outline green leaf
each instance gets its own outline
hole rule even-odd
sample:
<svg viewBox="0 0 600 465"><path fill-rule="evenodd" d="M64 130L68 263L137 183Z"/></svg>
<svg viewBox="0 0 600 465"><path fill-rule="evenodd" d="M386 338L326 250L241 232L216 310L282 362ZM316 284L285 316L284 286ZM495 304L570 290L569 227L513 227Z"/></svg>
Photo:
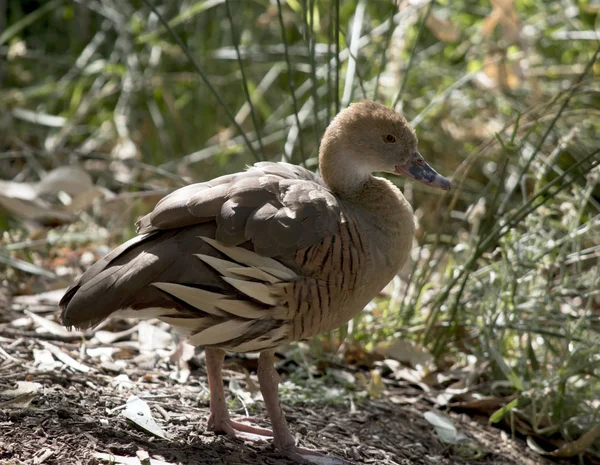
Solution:
<svg viewBox="0 0 600 465"><path fill-rule="evenodd" d="M40 18L47 13L55 10L64 0L53 0L44 5L21 19L7 28L4 32L0 34L0 45L3 44Z"/></svg>
<svg viewBox="0 0 600 465"><path fill-rule="evenodd" d="M503 419L505 415L513 409L518 406L519 402L518 398L510 402L506 405L496 411L491 415L489 419L490 423L497 423Z"/></svg>
<svg viewBox="0 0 600 465"><path fill-rule="evenodd" d="M520 378L514 370L508 366L498 351L494 348L490 346L489 350L494 360L507 379L515 389L519 391L523 391L524 387L522 382Z"/></svg>

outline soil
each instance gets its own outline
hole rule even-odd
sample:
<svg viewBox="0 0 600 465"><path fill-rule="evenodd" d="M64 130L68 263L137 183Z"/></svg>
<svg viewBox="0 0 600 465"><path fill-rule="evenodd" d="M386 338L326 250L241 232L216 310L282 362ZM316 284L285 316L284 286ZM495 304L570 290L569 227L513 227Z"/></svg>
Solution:
<svg viewBox="0 0 600 465"><path fill-rule="evenodd" d="M205 429L208 412L208 384L203 365L195 356L189 360L190 373L184 383L174 375L176 365L164 350L141 351L137 340L129 335L119 341L97 345L118 349L122 364L88 357L83 360L85 367L55 357L54 366L40 366L40 353L50 348L79 359L83 340L45 331L35 325L15 327L14 321L23 321L23 313L0 315L0 464L68 465L108 463L100 454L112 454L122 463L150 465L159 460L169 464L286 465L294 463L278 455L270 442L250 442L215 434ZM456 427L467 438L456 447L442 443L422 414L435 409L432 403L419 396L420 390L406 381L385 380L385 389L377 400L356 398L340 385L338 399L311 399L295 402L293 392L284 395L282 401L284 412L300 446L339 456L355 464L406 465L451 465L455 464L512 465L557 464L535 454L523 441L464 414L446 413ZM134 425L122 416L123 407L130 395L136 395L148 404L156 421L170 438L162 439ZM243 368L239 358L228 361L224 373L225 383L253 388L247 374L256 362L249 359ZM231 395L229 399L233 416L249 413L260 426L269 426L263 404L260 400L246 408ZM15 402L1 393L16 386L20 382L39 383L35 392L21 402ZM280 369L283 379L289 379L294 365L283 360ZM88 354L94 342L87 339Z"/></svg>

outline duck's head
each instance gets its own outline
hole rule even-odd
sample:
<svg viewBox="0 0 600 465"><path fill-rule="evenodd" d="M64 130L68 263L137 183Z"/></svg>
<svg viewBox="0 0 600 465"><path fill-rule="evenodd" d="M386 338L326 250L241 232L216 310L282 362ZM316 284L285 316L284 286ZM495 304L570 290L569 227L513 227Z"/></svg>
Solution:
<svg viewBox="0 0 600 465"><path fill-rule="evenodd" d="M439 174L425 162L418 150L416 133L399 113L381 104L368 100L351 105L336 116L327 129L321 142L320 155L320 170L324 179L335 190L350 190L366 180L374 172L385 172L407 176L432 187L449 190L451 186L449 180Z"/></svg>

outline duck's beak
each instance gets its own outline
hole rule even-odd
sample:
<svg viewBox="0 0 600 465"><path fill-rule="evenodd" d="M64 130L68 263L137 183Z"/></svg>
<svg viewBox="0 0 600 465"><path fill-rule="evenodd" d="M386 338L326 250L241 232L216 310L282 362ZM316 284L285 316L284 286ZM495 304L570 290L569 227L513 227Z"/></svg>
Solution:
<svg viewBox="0 0 600 465"><path fill-rule="evenodd" d="M439 174L430 166L426 162L419 152L415 151L409 162L406 164L401 166L399 165L395 166L395 173L404 175L415 180L433 187L445 190L450 190L451 184L449 180Z"/></svg>

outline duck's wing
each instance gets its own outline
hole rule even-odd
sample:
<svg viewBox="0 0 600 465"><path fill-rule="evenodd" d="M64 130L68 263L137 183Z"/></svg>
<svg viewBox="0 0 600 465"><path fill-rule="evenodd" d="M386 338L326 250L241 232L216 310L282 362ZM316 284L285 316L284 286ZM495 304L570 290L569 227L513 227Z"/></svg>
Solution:
<svg viewBox="0 0 600 465"><path fill-rule="evenodd" d="M170 324L189 330L193 344L257 350L283 338L283 319L289 318L289 309L280 308L279 295L285 284L300 278L301 270L293 265L296 252L316 244L339 231L342 220L338 200L315 174L296 166L280 163L260 163L243 172L184 187L163 198L150 213L137 222L139 235L114 250L87 270L69 289L60 303L64 325L83 328L92 326L119 310L140 317L159 317Z"/></svg>
<svg viewBox="0 0 600 465"><path fill-rule="evenodd" d="M308 170L291 164L262 162L255 165L245 172L221 177L209 182L191 185L178 190L162 199L151 212L137 222L138 233L142 234L214 221L217 227L215 238L224 245L235 246L249 242L250 248L258 254L270 257L292 257L297 250L316 244L326 236L337 233L340 226L340 208L337 197L325 186L320 178Z"/></svg>

